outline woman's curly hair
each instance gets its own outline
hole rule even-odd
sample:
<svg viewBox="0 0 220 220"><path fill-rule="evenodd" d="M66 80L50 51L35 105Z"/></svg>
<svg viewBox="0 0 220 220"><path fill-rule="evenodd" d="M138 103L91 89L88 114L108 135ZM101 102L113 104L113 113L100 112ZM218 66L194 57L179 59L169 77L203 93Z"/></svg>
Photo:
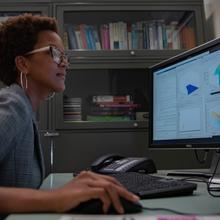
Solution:
<svg viewBox="0 0 220 220"><path fill-rule="evenodd" d="M32 50L37 42L38 38L38 34L43 31L49 30L53 31L57 33L58 32L57 23L55 19L50 17L39 15L26 14L12 17L5 21L0 24L0 79L4 84L9 85L16 82L18 76L18 72L15 65L15 58L19 55L23 55L28 52Z"/></svg>

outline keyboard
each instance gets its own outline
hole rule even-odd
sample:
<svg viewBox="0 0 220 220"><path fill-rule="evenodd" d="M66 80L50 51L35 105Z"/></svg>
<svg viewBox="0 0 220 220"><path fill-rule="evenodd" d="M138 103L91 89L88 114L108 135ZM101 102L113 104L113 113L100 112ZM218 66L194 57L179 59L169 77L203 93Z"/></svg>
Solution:
<svg viewBox="0 0 220 220"><path fill-rule="evenodd" d="M177 196L188 195L193 194L193 191L197 189L197 184L188 182L187 181L170 178L154 176L153 175L137 173L133 172L127 172L125 173L121 173L109 174L109 175L114 177L126 188L143 199L152 198L157 198L164 197Z"/></svg>

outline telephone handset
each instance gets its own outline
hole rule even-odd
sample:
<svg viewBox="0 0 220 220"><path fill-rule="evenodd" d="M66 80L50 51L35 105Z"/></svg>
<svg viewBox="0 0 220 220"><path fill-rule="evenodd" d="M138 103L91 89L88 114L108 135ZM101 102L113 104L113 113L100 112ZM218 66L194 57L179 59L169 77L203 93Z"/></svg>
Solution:
<svg viewBox="0 0 220 220"><path fill-rule="evenodd" d="M147 158L143 157L129 157L127 158L120 155L110 154L101 157L94 161L91 166L91 170L94 172L105 174L117 173L122 172L134 172L149 173L153 173L157 172L156 169L155 165L152 159Z"/></svg>

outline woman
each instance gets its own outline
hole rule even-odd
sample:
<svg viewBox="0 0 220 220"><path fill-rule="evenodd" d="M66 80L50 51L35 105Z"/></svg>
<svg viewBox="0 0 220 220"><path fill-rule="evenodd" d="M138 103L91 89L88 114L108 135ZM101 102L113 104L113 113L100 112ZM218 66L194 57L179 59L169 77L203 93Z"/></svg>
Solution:
<svg viewBox="0 0 220 220"><path fill-rule="evenodd" d="M61 188L49 191L45 191L37 190L42 182L44 175L44 167L42 157L41 149L38 138L38 132L34 115L41 102L45 100L51 93L58 92L62 92L65 88L65 82L66 70L68 66L68 60L64 52L64 47L62 41L57 32L57 24L54 19L44 16L26 14L11 18L4 22L0 26L0 80L8 86L0 91L0 187L0 213L39 212L65 212L83 202L95 198L100 199L103 203L103 212L106 212L112 202L118 213L123 213L124 211L119 199L119 195L131 201L137 201L138 197L129 192L125 189L113 178L107 176L95 174L91 172L82 172L75 178Z"/></svg>

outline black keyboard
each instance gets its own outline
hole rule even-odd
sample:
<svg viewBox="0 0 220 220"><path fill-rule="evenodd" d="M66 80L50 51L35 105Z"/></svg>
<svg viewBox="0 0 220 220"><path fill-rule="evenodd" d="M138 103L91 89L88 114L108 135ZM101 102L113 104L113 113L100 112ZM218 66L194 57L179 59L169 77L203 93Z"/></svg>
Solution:
<svg viewBox="0 0 220 220"><path fill-rule="evenodd" d="M139 196L139 197L144 199L149 198L157 198L162 197L177 196L188 195L192 194L195 189L197 188L197 184L188 182L183 180L171 179L173 178L160 177L151 175L132 172L125 172L127 173L122 173L110 174L110 176L112 176L116 178L122 185L130 191Z"/></svg>

